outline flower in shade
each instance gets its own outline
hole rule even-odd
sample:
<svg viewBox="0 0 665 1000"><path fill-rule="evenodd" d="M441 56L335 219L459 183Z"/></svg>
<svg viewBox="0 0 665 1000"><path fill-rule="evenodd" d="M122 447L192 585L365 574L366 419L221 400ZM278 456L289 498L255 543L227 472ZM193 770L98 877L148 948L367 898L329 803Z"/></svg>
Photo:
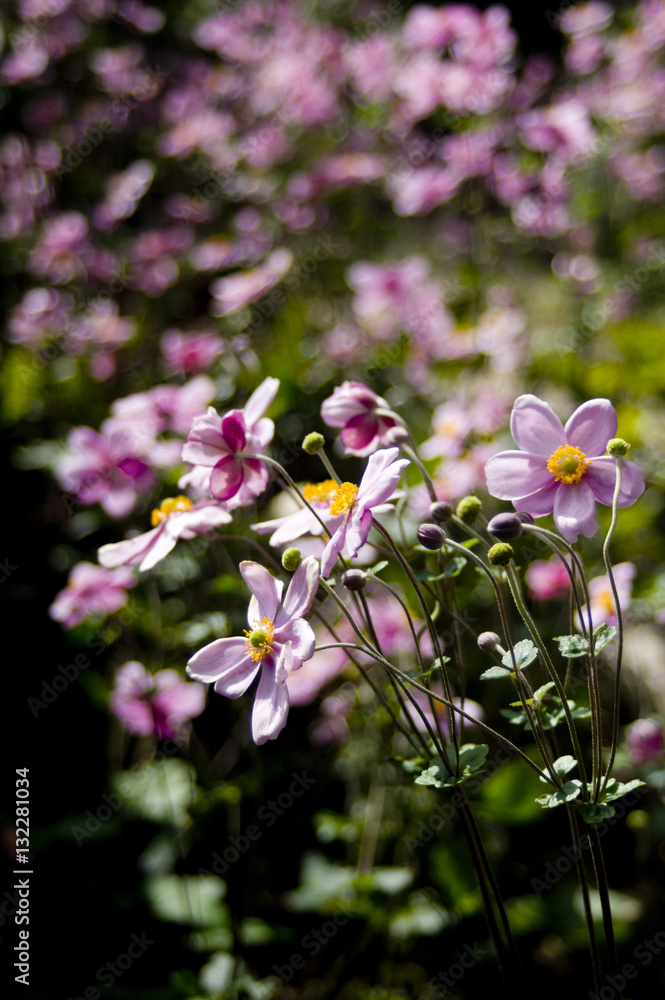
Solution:
<svg viewBox="0 0 665 1000"><path fill-rule="evenodd" d="M324 531L324 524L334 530L338 523L338 518L330 513L330 507L337 491L337 485L334 480L325 480L318 483L307 483L302 488L302 495L322 521L322 525L310 508L302 506L282 516L250 526L260 534L273 532L269 541L271 545L276 547L296 541L306 535L321 535ZM277 505L281 506L283 501L291 501L291 496L285 493L276 498Z"/></svg>
<svg viewBox="0 0 665 1000"><path fill-rule="evenodd" d="M111 709L127 730L136 735L155 735L158 739L175 738L184 724L204 711L206 692L202 684L185 681L176 670L162 670L152 675L138 661L129 661L119 668L109 699Z"/></svg>
<svg viewBox="0 0 665 1000"><path fill-rule="evenodd" d="M328 426L342 428L341 439L347 453L365 457L376 451L379 447L395 444L395 428L401 428L401 422L397 416L391 412L387 402L361 383L352 381L345 381L342 385L335 388L331 397L324 401L321 408L321 414L324 421Z"/></svg>
<svg viewBox="0 0 665 1000"><path fill-rule="evenodd" d="M180 482L181 487L193 476L198 487L202 476L210 469L209 489L217 500L230 502L231 507L247 505L263 492L268 482L267 466L259 460L238 456L240 452L262 453L271 441L274 433L274 423L263 415L273 400L279 386L279 379L267 377L254 392L243 409L234 409L222 417L211 406L207 412L193 420L188 439L183 448L182 459L195 467Z"/></svg>
<svg viewBox="0 0 665 1000"><path fill-rule="evenodd" d="M321 561L321 573L325 576L329 575L339 554L348 558L353 557L366 542L372 525L372 510L378 510L394 494L402 469L410 463L405 459L397 459L400 450L396 447L379 451L370 456L365 472L358 486L348 482L339 485L329 512L340 517L339 523L324 551Z"/></svg>
<svg viewBox="0 0 665 1000"><path fill-rule="evenodd" d="M564 427L547 403L528 393L515 400L511 417L511 432L519 450L501 452L490 459L485 468L487 488L497 498L512 501L516 509L541 517L553 513L557 529L570 542L576 542L580 533L591 538L598 528L595 516L595 501L611 506L615 488L615 460L604 454L608 441L617 436L617 415L610 401L602 398L589 400L576 409ZM642 473L634 462L622 459L622 482L618 503L619 508L632 505L645 490Z"/></svg>
<svg viewBox="0 0 665 1000"><path fill-rule="evenodd" d="M537 600L544 601L558 600L566 596L570 590L571 585L569 576L564 565L557 556L549 560L537 560L530 564L525 575L525 579L531 593Z"/></svg>
<svg viewBox="0 0 665 1000"><path fill-rule="evenodd" d="M98 558L101 565L107 568L138 565L141 571L151 569L173 549L179 538L191 539L198 534L203 534L231 521L232 517L221 503L209 499L194 503L185 496L165 499L159 508L153 510L151 516L152 530L135 537L116 543L106 545L99 549Z"/></svg>
<svg viewBox="0 0 665 1000"><path fill-rule="evenodd" d="M588 584L591 616L594 628L601 624L616 626L617 622L616 608L609 578L606 574L590 580ZM631 562L624 562L612 567L612 571L619 599L620 606L624 614L631 601L633 580L637 569ZM583 620L587 622L587 604L582 607ZM580 622L576 619L578 627Z"/></svg>
<svg viewBox="0 0 665 1000"><path fill-rule="evenodd" d="M67 629L73 628L90 616L99 614L104 616L116 612L127 603L127 589L136 586L136 581L132 572L127 568L109 569L86 562L80 562L71 571L67 586L56 597L49 609L49 616L60 623Z"/></svg>
<svg viewBox="0 0 665 1000"><path fill-rule="evenodd" d="M627 752L632 762L636 764L648 763L661 759L665 745L665 737L662 726L655 718L638 719L627 728L625 742Z"/></svg>
<svg viewBox="0 0 665 1000"><path fill-rule="evenodd" d="M252 733L254 741L259 745L277 737L285 725L289 708L289 699L286 678L314 654L315 634L303 616L309 611L319 584L318 564L314 557L305 558L293 575L282 602L283 585L258 563L246 560L240 564L240 572L253 594L248 609L248 628L243 637L232 637L215 640L194 655L186 666L189 676L205 682L215 682L215 691L230 698L237 698L245 693L257 674L261 672L252 714Z"/></svg>

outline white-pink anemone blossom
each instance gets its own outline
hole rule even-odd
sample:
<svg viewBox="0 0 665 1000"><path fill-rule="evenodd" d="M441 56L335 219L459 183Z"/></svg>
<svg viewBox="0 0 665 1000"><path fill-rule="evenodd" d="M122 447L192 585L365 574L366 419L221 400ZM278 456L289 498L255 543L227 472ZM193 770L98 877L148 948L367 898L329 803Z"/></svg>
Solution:
<svg viewBox="0 0 665 1000"><path fill-rule="evenodd" d="M158 509L153 509L151 519L153 529L135 537L101 547L98 552L99 563L106 568L138 565L141 572L151 569L172 550L180 538L189 539L231 522L232 518L224 505L213 500L205 500L194 503L185 496L165 499Z"/></svg>
<svg viewBox="0 0 665 1000"><path fill-rule="evenodd" d="M214 682L216 692L234 700L246 692L260 669L261 673L252 713L252 737L258 745L277 737L285 725L289 708L289 698L286 677L313 656L315 645L315 634L304 617L310 609L319 585L318 562L313 556L302 561L291 579L282 602L283 583L272 576L264 566L252 561L242 561L240 571L252 594L247 613L249 627L243 637L232 637L215 640L196 653L187 664L187 674L194 679L209 683Z"/></svg>
<svg viewBox="0 0 665 1000"><path fill-rule="evenodd" d="M490 458L485 468L488 491L497 498L512 501L516 509L538 517L553 514L557 530L570 542L576 542L579 534L592 538L598 528L595 516L595 501L612 506L616 478L615 459L605 453L608 442L616 436L618 426L616 411L609 400L601 398L589 400L577 408L564 427L547 403L528 393L515 401L511 417L511 432L519 450L502 452ZM619 507L630 506L640 497L645 487L641 471L635 463L622 458L622 482L618 502Z"/></svg>
<svg viewBox="0 0 665 1000"><path fill-rule="evenodd" d="M348 482L340 484L330 508L330 513L340 517L340 521L325 549L321 559L321 572L324 577L329 575L339 554L351 559L366 542L374 519L371 510L385 510L384 504L395 492L402 469L411 463L406 459L396 459L400 448L394 447L376 452L370 456L365 472L358 486Z"/></svg>

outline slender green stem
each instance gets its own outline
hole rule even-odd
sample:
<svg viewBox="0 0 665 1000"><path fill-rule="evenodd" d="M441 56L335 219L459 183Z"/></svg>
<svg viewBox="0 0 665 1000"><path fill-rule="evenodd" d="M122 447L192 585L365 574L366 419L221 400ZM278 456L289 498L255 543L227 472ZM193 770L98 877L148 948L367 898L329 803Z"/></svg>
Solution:
<svg viewBox="0 0 665 1000"><path fill-rule="evenodd" d="M602 846L598 829L598 824L589 824L593 829L593 840L595 840L595 851L591 837L589 838L590 848L601 905L604 932L610 967L610 972L614 975L618 975L618 959L615 941L607 877L602 850ZM620 987L616 992L620 1000L624 996Z"/></svg>
<svg viewBox="0 0 665 1000"><path fill-rule="evenodd" d="M603 976L603 971L590 901L588 883L581 844L578 823L578 814L576 808L567 802L566 807L575 853L575 864L584 907L586 925L588 930L591 961L595 993L599 992Z"/></svg>
<svg viewBox="0 0 665 1000"><path fill-rule="evenodd" d="M618 743L621 672L623 651L623 620L619 597L612 569L610 555L610 543L616 527L618 515L618 504L620 496L622 477L622 470L621 457L615 455L616 473L615 488L613 498L611 523L603 547L603 557L612 592L615 605L617 621L618 640L613 699L613 712L610 751L605 775L602 784L601 795L603 794L611 775Z"/></svg>

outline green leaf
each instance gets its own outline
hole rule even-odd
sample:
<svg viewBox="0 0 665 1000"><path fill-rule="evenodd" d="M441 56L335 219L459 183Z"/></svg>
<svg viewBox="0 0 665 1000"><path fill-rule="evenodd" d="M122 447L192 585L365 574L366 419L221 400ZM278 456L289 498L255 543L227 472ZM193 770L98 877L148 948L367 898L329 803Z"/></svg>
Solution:
<svg viewBox="0 0 665 1000"><path fill-rule="evenodd" d="M376 575L382 571L385 567L389 565L388 561L384 560L379 562L369 570L369 574Z"/></svg>
<svg viewBox="0 0 665 1000"><path fill-rule="evenodd" d="M462 547L469 549L474 547L479 544L479 539L475 538L471 538L461 543Z"/></svg>
<svg viewBox="0 0 665 1000"><path fill-rule="evenodd" d="M484 671L480 676L480 680L486 680L503 679L512 675L512 671L501 666L494 666Z"/></svg>
<svg viewBox="0 0 665 1000"><path fill-rule="evenodd" d="M443 579L450 579L458 576L466 566L467 560L463 557L459 556L451 559L444 568L443 575Z"/></svg>
<svg viewBox="0 0 665 1000"><path fill-rule="evenodd" d="M559 789L554 793L542 796L535 800L545 808L553 808L573 800L578 797L582 789L582 782L576 779L567 782Z"/></svg>
<svg viewBox="0 0 665 1000"><path fill-rule="evenodd" d="M554 769L561 778L577 765L577 760L570 755L564 755L555 760L553 764Z"/></svg>
<svg viewBox="0 0 665 1000"><path fill-rule="evenodd" d="M612 802L636 788L645 785L645 782L635 779L627 783L619 782L612 778L607 784L603 801L606 802Z"/></svg>
<svg viewBox="0 0 665 1000"><path fill-rule="evenodd" d="M440 788L451 787L464 780L483 767L488 750L487 745L466 744L460 748L459 759L459 777L449 774L442 764L435 764L426 769L415 779L415 783L423 786ZM451 745L447 747L448 757L452 764L455 760L455 747Z"/></svg>
<svg viewBox="0 0 665 1000"><path fill-rule="evenodd" d="M593 635L594 637L594 648L596 653L600 652L603 649L613 640L617 633L617 629L613 626L603 623L594 629Z"/></svg>
<svg viewBox="0 0 665 1000"><path fill-rule="evenodd" d="M551 688L555 687L555 682L551 681L538 688L534 693L533 699L539 707L542 700L545 695Z"/></svg>
<svg viewBox="0 0 665 1000"><path fill-rule="evenodd" d="M528 639L517 641L513 650L517 667L523 669L532 663L538 657L538 651L532 641ZM511 671L515 669L511 652L507 651L502 658L502 663Z"/></svg>
<svg viewBox="0 0 665 1000"><path fill-rule="evenodd" d="M614 807L606 804L597 804L590 802L577 802L576 806L581 815L587 823L598 823L614 815Z"/></svg>
<svg viewBox="0 0 665 1000"><path fill-rule="evenodd" d="M568 658L576 658L586 655L589 649L588 641L584 636L575 634L564 636L554 637L559 646L559 650L562 656Z"/></svg>

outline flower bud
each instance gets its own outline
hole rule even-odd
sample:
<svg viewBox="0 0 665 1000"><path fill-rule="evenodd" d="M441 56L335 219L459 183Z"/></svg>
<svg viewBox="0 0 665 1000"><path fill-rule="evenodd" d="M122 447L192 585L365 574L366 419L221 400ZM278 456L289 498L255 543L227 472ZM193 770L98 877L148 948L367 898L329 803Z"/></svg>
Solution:
<svg viewBox="0 0 665 1000"><path fill-rule="evenodd" d="M619 456L617 457L623 456L627 453L631 446L623 439L619 438L615 438L608 441L606 449L608 454L614 457Z"/></svg>
<svg viewBox="0 0 665 1000"><path fill-rule="evenodd" d="M430 504L429 513L433 520L438 523L444 523L452 517L453 513L453 508L451 504L446 501L437 501Z"/></svg>
<svg viewBox="0 0 665 1000"><path fill-rule="evenodd" d="M522 522L520 518L516 513L505 512L496 515L488 522L487 531L501 541L509 541L518 538L522 533Z"/></svg>
<svg viewBox="0 0 665 1000"><path fill-rule="evenodd" d="M350 591L361 591L366 585L366 575L364 571L357 569L349 569L344 572L341 577L342 584Z"/></svg>
<svg viewBox="0 0 665 1000"><path fill-rule="evenodd" d="M487 631L480 634L477 639L477 644L480 649L486 652L493 652L498 647L500 647L500 637L494 632Z"/></svg>
<svg viewBox="0 0 665 1000"><path fill-rule="evenodd" d="M524 511L516 511L516 515L520 520L523 524L527 524L531 525L535 524L535 520L533 516L529 513Z"/></svg>
<svg viewBox="0 0 665 1000"><path fill-rule="evenodd" d="M325 438L319 432L312 432L305 437L302 443L303 450L308 454L313 455L317 454L324 446L325 442Z"/></svg>
<svg viewBox="0 0 665 1000"><path fill-rule="evenodd" d="M302 554L300 549L296 547L289 547L283 552L281 561L284 569L289 572L294 572L298 567L301 561Z"/></svg>
<svg viewBox="0 0 665 1000"><path fill-rule="evenodd" d="M441 527L434 523L425 523L420 525L417 531L417 538L420 544L425 548L433 551L439 549L445 540L445 534Z"/></svg>
<svg viewBox="0 0 665 1000"><path fill-rule="evenodd" d="M476 518L482 508L482 504L479 498L473 495L468 495L461 499L458 504L456 510L457 517L466 525L471 525Z"/></svg>
<svg viewBox="0 0 665 1000"><path fill-rule="evenodd" d="M386 443L390 446L398 446L408 441L409 437L409 433L406 428L398 424L388 430L385 435Z"/></svg>
<svg viewBox="0 0 665 1000"><path fill-rule="evenodd" d="M492 546L487 553L488 559L491 565L503 566L508 564L514 555L514 551L511 545L503 541Z"/></svg>

